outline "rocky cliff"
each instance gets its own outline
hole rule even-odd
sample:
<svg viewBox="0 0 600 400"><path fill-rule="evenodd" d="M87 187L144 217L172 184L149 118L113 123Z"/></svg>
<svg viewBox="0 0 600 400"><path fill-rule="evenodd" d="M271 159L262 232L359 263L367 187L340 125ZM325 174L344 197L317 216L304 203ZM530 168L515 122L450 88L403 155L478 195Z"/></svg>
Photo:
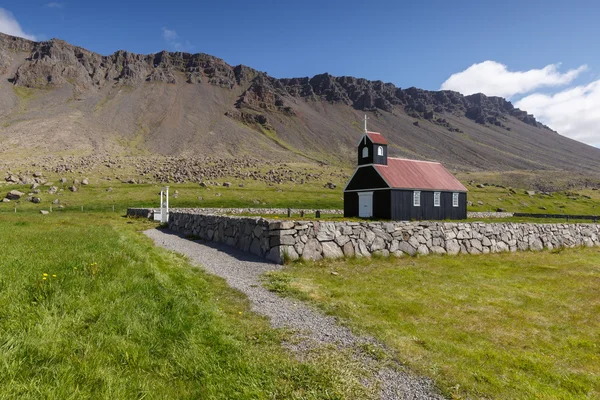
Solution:
<svg viewBox="0 0 600 400"><path fill-rule="evenodd" d="M428 91L412 87L403 89L392 84L351 77L335 77L326 73L309 78L277 79L244 65L232 66L212 55L164 51L156 54L142 55L119 51L106 57L57 39L44 42L35 42L0 34L0 75L4 78L0 90L8 96L0 105L3 127L6 146L35 147L14 137L35 128L43 132L50 151L56 151L54 131L61 138L61 129L73 132L72 119L77 120L79 139L69 143L72 147L84 142L81 151L129 149L134 142L137 150L155 153L182 154L191 149L234 156L240 153L269 153L276 157L292 156L317 160L348 162L353 158L353 143L360 134L360 113L372 113L373 129L381 130L394 143L396 155L440 160L460 169L540 169L564 168L600 170L600 155L598 150L562 137L537 121L534 116L516 108L506 99L478 94L467 96L451 91ZM325 149L323 145L334 142L335 148ZM222 144L214 143L214 134L219 136ZM64 145L70 141L65 138L60 142Z"/></svg>

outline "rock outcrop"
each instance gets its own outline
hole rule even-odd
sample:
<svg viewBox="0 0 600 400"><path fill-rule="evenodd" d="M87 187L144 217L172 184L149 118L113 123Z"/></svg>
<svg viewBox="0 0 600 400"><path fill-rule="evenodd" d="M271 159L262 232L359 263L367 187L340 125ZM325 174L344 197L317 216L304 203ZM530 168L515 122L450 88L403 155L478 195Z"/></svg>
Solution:
<svg viewBox="0 0 600 400"><path fill-rule="evenodd" d="M239 85L246 89L238 99L237 106L295 114L285 99L300 98L311 101L322 101L345 104L359 110L393 112L402 110L415 118L426 119L446 127L452 131L458 131L443 118L444 113L464 116L481 124L503 126L507 116L512 116L527 124L538 127L544 127L531 115L514 107L509 101L499 97L490 97L480 94L465 96L453 91L430 91L414 88L401 89L392 84L345 76L335 77L326 73L307 78L277 79L243 65L231 66L219 58L203 53L196 54L163 51L155 54L142 55L120 50L109 56L100 55L58 39L41 42L33 42L0 34L0 70L5 72L12 59L10 55L11 51L30 53L26 62L18 68L13 80L15 85L35 88L71 84L82 90L97 88L116 83L124 85L134 85L144 82L162 82L173 84L179 79L191 84L205 83L231 89ZM234 118L240 114L231 113ZM242 120L249 118L241 115Z"/></svg>

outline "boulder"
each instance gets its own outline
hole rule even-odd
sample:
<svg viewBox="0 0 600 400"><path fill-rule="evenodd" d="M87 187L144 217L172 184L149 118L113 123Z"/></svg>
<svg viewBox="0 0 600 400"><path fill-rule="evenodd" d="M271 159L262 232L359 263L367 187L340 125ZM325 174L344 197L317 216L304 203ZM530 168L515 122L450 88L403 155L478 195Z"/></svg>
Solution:
<svg viewBox="0 0 600 400"><path fill-rule="evenodd" d="M446 254L446 251L443 247L439 246L433 246L431 249L431 253L436 254Z"/></svg>
<svg viewBox="0 0 600 400"><path fill-rule="evenodd" d="M376 237L372 245L371 246L371 251L373 252L381 250L383 250L386 248L386 244L384 240L382 238L378 237Z"/></svg>
<svg viewBox="0 0 600 400"><path fill-rule="evenodd" d="M343 252L340 248L335 242L330 241L328 242L324 242L320 245L322 245L323 257L326 258L340 258L344 257L344 253Z"/></svg>
<svg viewBox="0 0 600 400"><path fill-rule="evenodd" d="M304 259L308 260L317 261L322 259L322 252L323 248L319 241L315 239L309 239L305 245L302 255Z"/></svg>
<svg viewBox="0 0 600 400"><path fill-rule="evenodd" d="M453 240L448 240L446 243L446 250L449 255L457 255L460 251L461 249L459 244L457 240L455 239L451 239Z"/></svg>
<svg viewBox="0 0 600 400"><path fill-rule="evenodd" d="M70 186L68 189L72 192L77 192L78 189L77 186Z"/></svg>
<svg viewBox="0 0 600 400"><path fill-rule="evenodd" d="M86 178L84 178L81 182L82 185L89 185L89 180Z"/></svg>
<svg viewBox="0 0 600 400"><path fill-rule="evenodd" d="M411 256L413 256L415 255L417 251L415 247L412 246L412 245L405 241L398 243L398 250Z"/></svg>
<svg viewBox="0 0 600 400"><path fill-rule="evenodd" d="M40 214L44 215L48 215L49 213L49 211L45 210L40 210Z"/></svg>
<svg viewBox="0 0 600 400"><path fill-rule="evenodd" d="M353 257L355 254L354 246L350 240L343 245L343 250L344 256L349 257Z"/></svg>
<svg viewBox="0 0 600 400"><path fill-rule="evenodd" d="M37 204L41 203L41 199L38 197L33 197L31 201L32 202L36 204Z"/></svg>
<svg viewBox="0 0 600 400"><path fill-rule="evenodd" d="M11 190L11 191L7 193L6 198L10 200L18 200L23 196L26 194L17 190Z"/></svg>
<svg viewBox="0 0 600 400"><path fill-rule="evenodd" d="M418 254L424 255L428 255L430 253L429 248L425 245L420 245L417 250Z"/></svg>

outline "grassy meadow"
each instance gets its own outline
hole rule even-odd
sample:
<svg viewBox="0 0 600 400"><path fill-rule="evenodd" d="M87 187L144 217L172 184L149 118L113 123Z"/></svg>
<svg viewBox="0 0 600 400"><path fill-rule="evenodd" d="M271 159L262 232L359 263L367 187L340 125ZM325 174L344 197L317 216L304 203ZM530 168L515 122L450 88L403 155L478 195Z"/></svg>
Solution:
<svg viewBox="0 0 600 400"><path fill-rule="evenodd" d="M351 369L334 356L323 355L299 362L280 345L287 336L286 332L271 329L267 321L251 312L246 298L226 285L224 281L194 268L182 257L155 247L139 231L155 226L149 222L132 220L110 214L64 212L45 216L29 213L0 215L0 242L2 247L0 261L0 399L71 399L94 398L119 399L140 398L271 399L275 398L318 399L369 398Z"/></svg>
<svg viewBox="0 0 600 400"><path fill-rule="evenodd" d="M156 226L150 222L123 218L126 207L158 207L161 183L128 184L102 178L102 174L89 175L90 184L70 193L73 178L81 180L87 175L66 175L70 182L60 185L58 175L48 174L49 183L40 187L40 205L23 200L0 204L0 398L63 399L95 398L318 399L360 399L373 397L374 391L359 384L363 372L341 355L329 350L298 360L280 345L290 334L270 328L267 321L251 312L246 298L219 279L191 266L185 258L155 247L140 231ZM448 396L459 399L474 398L513 399L590 399L600 397L600 269L599 249L572 249L553 252L447 257L426 257L296 263L266 279L274 290L309 301L329 313L340 316L351 328L374 335L392 349L397 358L422 375L432 377ZM222 207L342 209L344 181L332 179L334 167L323 167L332 171L303 185L287 183L271 185L248 179L221 179L232 185L202 187L196 183L171 184L170 207ZM522 190L469 184L470 210L582 214L599 215L600 192L586 189L530 196ZM30 186L0 184L0 198L13 188L30 194ZM60 188L54 196L46 193L51 184ZM323 187L329 180L338 186L333 190ZM38 214L53 207L50 215Z"/></svg>
<svg viewBox="0 0 600 400"><path fill-rule="evenodd" d="M240 188L238 183L232 183L232 187L215 186L206 188L191 183L170 185L170 207L181 207L290 208L325 209L343 209L343 192L339 185L335 190L325 188L319 183L314 183L302 185L288 184L269 186L259 183L247 182ZM0 203L0 213L13 213L16 206L17 212L39 212L39 210L68 211L80 211L83 205L85 211L111 212L114 206L115 211L121 213L129 207L159 207L159 195L162 185L156 184L93 183L88 186L80 186L78 191L73 193L68 190L70 183L62 185L55 182L60 191L54 195L47 194L48 186L40 186L41 193L37 195L43 200L38 205L24 200ZM494 187L479 188L469 187L468 199L474 204L468 207L468 211L495 211L499 208L512 212L588 215L600 215L600 190L580 190L568 195L563 192L557 192L549 196L541 194L530 196L520 190L508 197L508 190ZM17 185L5 185L0 187L0 197L4 197L8 191L15 189L25 193L31 193L29 186ZM63 208L51 202L58 199Z"/></svg>
<svg viewBox="0 0 600 400"><path fill-rule="evenodd" d="M343 261L299 262L288 265L284 271L270 274L266 281L272 290L310 302L330 314L338 317L357 332L372 334L390 347L400 360L419 373L433 378L447 396L456 399L600 399L600 248L587 248L525 253L507 253L482 256L432 256L395 259L355 259Z"/></svg>

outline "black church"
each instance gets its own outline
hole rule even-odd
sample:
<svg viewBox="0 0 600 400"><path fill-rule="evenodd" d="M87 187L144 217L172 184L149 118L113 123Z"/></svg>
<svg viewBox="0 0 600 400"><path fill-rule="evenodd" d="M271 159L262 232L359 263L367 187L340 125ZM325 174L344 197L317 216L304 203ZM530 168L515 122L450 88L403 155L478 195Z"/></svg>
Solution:
<svg viewBox="0 0 600 400"><path fill-rule="evenodd" d="M397 220L422 220L467 219L467 190L441 163L388 157L388 141L379 133L366 131L358 144L358 166L344 190L344 217L375 218Z"/></svg>

